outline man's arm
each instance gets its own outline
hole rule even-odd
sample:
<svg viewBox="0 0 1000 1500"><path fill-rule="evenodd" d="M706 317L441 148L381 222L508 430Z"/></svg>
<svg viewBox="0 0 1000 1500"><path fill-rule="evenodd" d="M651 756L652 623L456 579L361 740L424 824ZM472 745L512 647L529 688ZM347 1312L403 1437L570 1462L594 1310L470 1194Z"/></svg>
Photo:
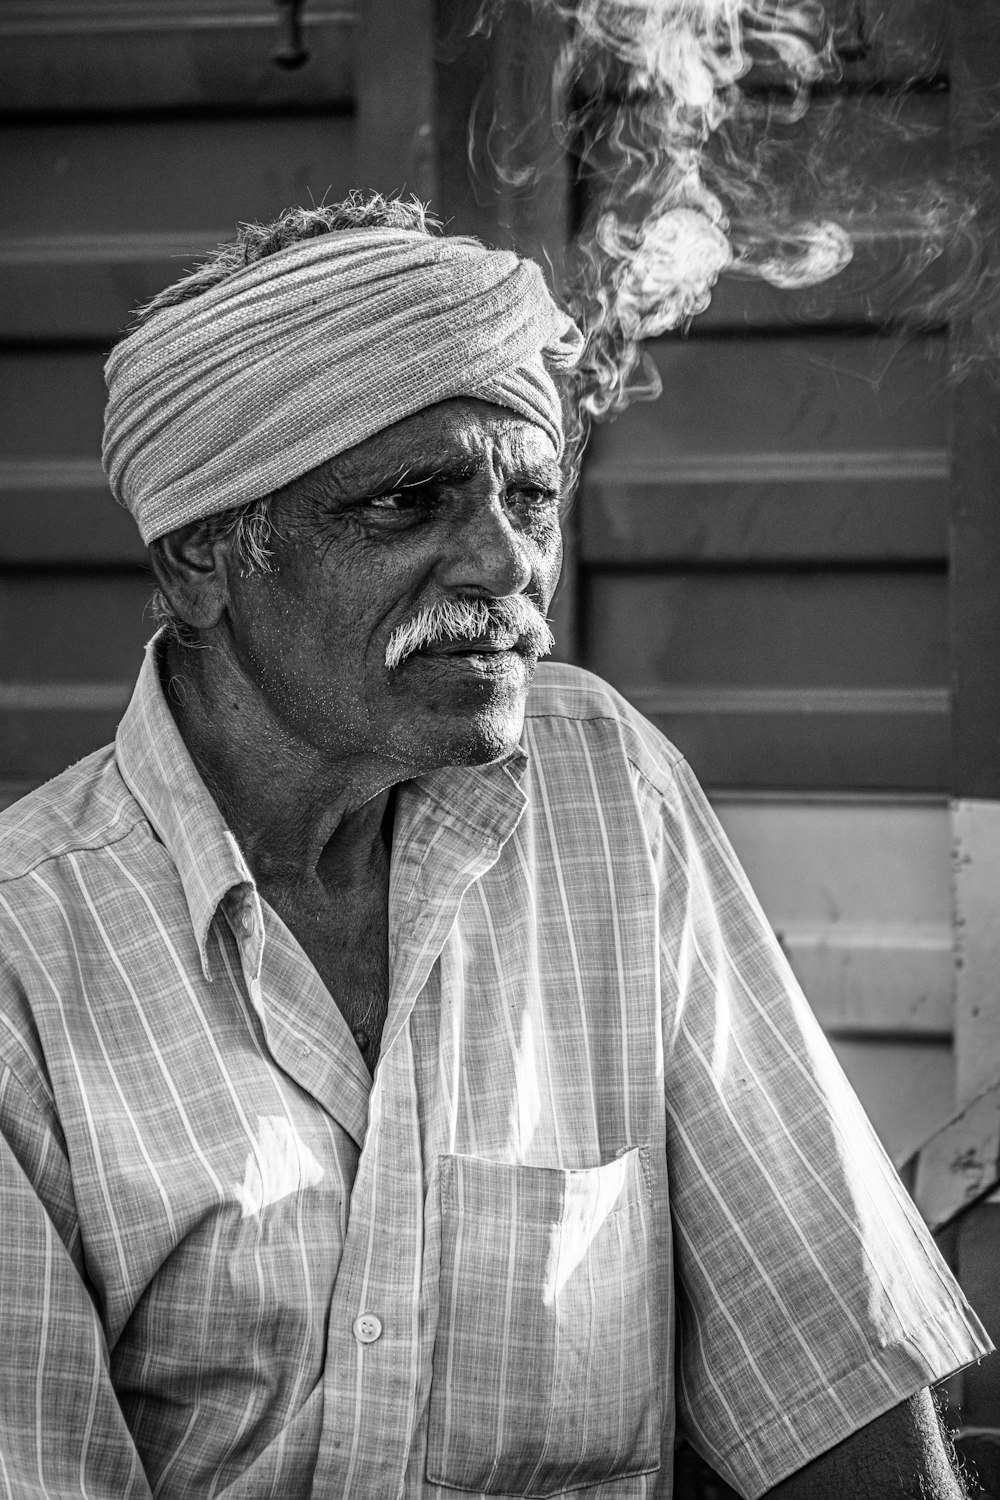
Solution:
<svg viewBox="0 0 1000 1500"><path fill-rule="evenodd" d="M930 1393L926 1389L866 1425L769 1491L766 1500L967 1500L967 1491L954 1469Z"/></svg>
<svg viewBox="0 0 1000 1500"><path fill-rule="evenodd" d="M877 1413L989 1352L991 1346L877 1139L804 998L697 783L678 766L673 801L663 794L661 871L663 944L665 1093L679 1328L678 1420L680 1429L738 1492L808 1499L862 1500L911 1494L925 1500L953 1500L962 1493L938 1460L939 1479L908 1490L899 1476L907 1453L910 1477L935 1464L918 1413L874 1419ZM858 1435L838 1449L831 1445L853 1428Z"/></svg>
<svg viewBox="0 0 1000 1500"><path fill-rule="evenodd" d="M58 1140L11 1073L0 1066L0 1460L0 1500L150 1500L150 1489L111 1383L105 1337L96 1308L66 1239L72 1240L73 1198L69 1167Z"/></svg>

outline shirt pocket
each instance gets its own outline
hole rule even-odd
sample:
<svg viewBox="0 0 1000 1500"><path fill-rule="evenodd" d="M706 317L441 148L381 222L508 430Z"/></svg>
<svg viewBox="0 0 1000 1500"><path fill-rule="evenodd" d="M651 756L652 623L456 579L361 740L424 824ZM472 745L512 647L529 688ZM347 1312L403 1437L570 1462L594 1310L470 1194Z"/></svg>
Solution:
<svg viewBox="0 0 1000 1500"><path fill-rule="evenodd" d="M440 1158L442 1237L439 1314L430 1398L427 1477L431 1482L480 1494L544 1497L659 1468L660 1413L648 1148L643 1145L596 1169L571 1170L523 1166L453 1155Z"/></svg>

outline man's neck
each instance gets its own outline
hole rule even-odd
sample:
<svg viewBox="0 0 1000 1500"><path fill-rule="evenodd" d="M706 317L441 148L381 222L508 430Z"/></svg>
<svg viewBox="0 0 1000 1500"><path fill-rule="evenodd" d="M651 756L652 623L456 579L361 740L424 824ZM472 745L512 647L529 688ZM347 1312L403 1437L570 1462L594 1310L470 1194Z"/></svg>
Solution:
<svg viewBox="0 0 1000 1500"><path fill-rule="evenodd" d="M175 722L196 767L245 856L256 880L263 885L306 886L319 877L327 887L362 879L379 853L383 853L389 836L392 786L407 777L404 771L393 777L386 767L356 758L335 764L291 736L267 709L222 651L184 648L169 640L160 667L165 694Z"/></svg>

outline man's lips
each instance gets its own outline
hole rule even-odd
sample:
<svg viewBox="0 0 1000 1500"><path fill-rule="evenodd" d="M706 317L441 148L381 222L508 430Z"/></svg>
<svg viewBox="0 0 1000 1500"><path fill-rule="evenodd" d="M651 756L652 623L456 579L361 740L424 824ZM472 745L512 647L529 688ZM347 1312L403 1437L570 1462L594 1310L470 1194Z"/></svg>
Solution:
<svg viewBox="0 0 1000 1500"><path fill-rule="evenodd" d="M467 639L440 641L423 648L416 654L434 656L474 655L497 654L518 649L521 643L519 637L512 634L499 637L483 637L472 640Z"/></svg>

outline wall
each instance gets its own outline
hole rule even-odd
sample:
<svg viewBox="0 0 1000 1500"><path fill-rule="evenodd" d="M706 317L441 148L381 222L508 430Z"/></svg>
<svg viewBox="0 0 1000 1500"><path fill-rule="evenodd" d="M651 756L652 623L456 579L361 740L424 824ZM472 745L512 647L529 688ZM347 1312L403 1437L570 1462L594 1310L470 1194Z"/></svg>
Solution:
<svg viewBox="0 0 1000 1500"><path fill-rule="evenodd" d="M28 0L9 0L0 11L0 191L6 209L0 255L0 399L5 418L0 446L0 798L7 801L112 737L152 626L144 607L153 588L132 521L110 501L100 464L104 358L134 308L247 219L268 219L288 205L340 198L359 181L432 192L427 141L431 37L424 5L402 0L392 8L392 46L387 46L385 10L314 0L302 14L303 65L289 70L274 59L289 44L272 0Z"/></svg>
<svg viewBox="0 0 1000 1500"><path fill-rule="evenodd" d="M800 158L801 202L822 214L839 197L853 205L855 260L841 277L803 293L723 277L708 312L694 319L685 337L667 336L648 345L665 393L594 432L579 503L579 613L581 659L614 682L678 744L710 791L805 988L890 1151L900 1160L952 1113L956 1103L948 797L951 784L949 586L952 395L946 380L948 329L909 321L900 272L919 247L887 210L948 160L947 7L922 3L831 8L843 70L784 134ZM584 178L585 213L600 203L601 180ZM933 293L940 263L907 296Z"/></svg>

